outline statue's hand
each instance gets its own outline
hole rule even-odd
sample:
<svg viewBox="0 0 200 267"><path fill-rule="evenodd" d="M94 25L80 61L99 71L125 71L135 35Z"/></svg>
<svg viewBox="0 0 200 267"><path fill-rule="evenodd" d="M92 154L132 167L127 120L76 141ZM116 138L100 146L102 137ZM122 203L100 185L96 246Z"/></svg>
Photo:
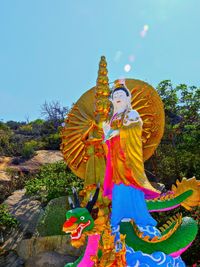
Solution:
<svg viewBox="0 0 200 267"><path fill-rule="evenodd" d="M132 110L128 112L125 117L123 123L124 126L128 126L132 124L133 125L137 125L135 124L141 123L142 125L142 121L139 114L136 110Z"/></svg>
<svg viewBox="0 0 200 267"><path fill-rule="evenodd" d="M133 124L137 124L142 120L139 119L137 120L124 120L123 124L124 126L128 126L132 124L135 125Z"/></svg>

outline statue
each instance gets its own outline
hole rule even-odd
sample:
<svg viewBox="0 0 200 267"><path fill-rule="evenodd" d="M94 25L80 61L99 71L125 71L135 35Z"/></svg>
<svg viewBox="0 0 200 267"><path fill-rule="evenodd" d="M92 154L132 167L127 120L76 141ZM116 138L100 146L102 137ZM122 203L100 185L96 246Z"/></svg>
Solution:
<svg viewBox="0 0 200 267"><path fill-rule="evenodd" d="M111 99L113 106L113 115L111 118L110 122L103 122L104 139L108 147L107 161L104 185L104 196L108 196L112 201L111 226L116 235L119 231L119 226L121 221L125 219L128 220L134 219L135 223L144 230L146 227L147 234L153 237L160 234L159 232L155 227L157 223L149 213L144 199L154 198L159 196L160 192L154 188L149 182L145 174L143 161L142 138L142 120L138 112L131 107L131 95L127 87L123 84L117 81L111 93ZM151 232L155 233L152 236Z"/></svg>
<svg viewBox="0 0 200 267"><path fill-rule="evenodd" d="M68 114L62 132L62 142L61 147L66 163L76 175L84 179L84 188L80 193L83 199L81 205L78 195L74 189L74 201L69 199L70 209L66 213L66 221L63 226L63 231L71 235L71 244L77 248L86 243L86 250L77 261L66 265L75 267L94 266L102 267L131 266L166 267L164 266L181 267L185 266L180 256L192 243L198 231L197 222L190 217L182 217L179 213L172 217L158 230L156 226L157 222L153 218L150 213L155 212L160 212L176 208L180 205L189 210L193 207L198 206L200 202L200 190L198 181L194 177L190 179L183 178L181 182L177 181L170 191L163 195L151 185L146 176L144 169L144 162L152 155L162 138L164 127L164 110L162 102L156 91L149 85L142 81L126 78L124 82L116 80L113 90L109 92L108 81L105 57L101 57L97 82L96 86L83 94ZM109 96L113 105L109 104Z"/></svg>

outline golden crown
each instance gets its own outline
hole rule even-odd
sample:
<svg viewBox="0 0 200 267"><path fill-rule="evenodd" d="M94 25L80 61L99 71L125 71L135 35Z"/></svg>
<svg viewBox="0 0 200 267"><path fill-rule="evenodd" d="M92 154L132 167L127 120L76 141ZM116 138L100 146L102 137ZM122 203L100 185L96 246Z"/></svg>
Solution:
<svg viewBox="0 0 200 267"><path fill-rule="evenodd" d="M126 86L125 84L125 80L119 79L120 80L116 80L114 83L113 87L111 89L111 95L114 91L115 90L119 88L128 92L130 97L131 94L129 90Z"/></svg>

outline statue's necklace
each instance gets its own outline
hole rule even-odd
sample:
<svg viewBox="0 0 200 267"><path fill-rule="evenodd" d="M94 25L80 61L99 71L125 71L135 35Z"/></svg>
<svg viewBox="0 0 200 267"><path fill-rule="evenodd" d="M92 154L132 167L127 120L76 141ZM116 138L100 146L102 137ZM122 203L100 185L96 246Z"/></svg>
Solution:
<svg viewBox="0 0 200 267"><path fill-rule="evenodd" d="M123 122L126 112L126 110L120 113L116 113L112 118L110 124L112 129L115 129L113 130L121 128L123 126Z"/></svg>

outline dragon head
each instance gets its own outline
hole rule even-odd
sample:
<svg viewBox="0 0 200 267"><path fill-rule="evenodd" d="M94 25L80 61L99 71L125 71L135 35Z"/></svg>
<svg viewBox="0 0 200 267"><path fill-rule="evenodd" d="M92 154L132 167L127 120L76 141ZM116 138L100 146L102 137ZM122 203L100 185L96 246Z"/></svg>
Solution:
<svg viewBox="0 0 200 267"><path fill-rule="evenodd" d="M70 233L71 235L71 239L73 240L79 240L83 232L90 230L94 227L94 221L88 210L85 208L80 208L80 207L68 211L66 214L66 220L63 226L63 231L66 233Z"/></svg>
<svg viewBox="0 0 200 267"><path fill-rule="evenodd" d="M100 184L98 184L94 195L90 197L90 198L86 206L87 207L80 207L80 204L77 192L76 192L75 188L73 188L74 202L73 202L71 197L68 198L69 204L71 208L66 214L66 220L63 225L63 231L66 233L70 233L71 237L73 241L79 240L84 232L91 230L94 226L94 220L91 215L92 210L97 200L100 188Z"/></svg>

